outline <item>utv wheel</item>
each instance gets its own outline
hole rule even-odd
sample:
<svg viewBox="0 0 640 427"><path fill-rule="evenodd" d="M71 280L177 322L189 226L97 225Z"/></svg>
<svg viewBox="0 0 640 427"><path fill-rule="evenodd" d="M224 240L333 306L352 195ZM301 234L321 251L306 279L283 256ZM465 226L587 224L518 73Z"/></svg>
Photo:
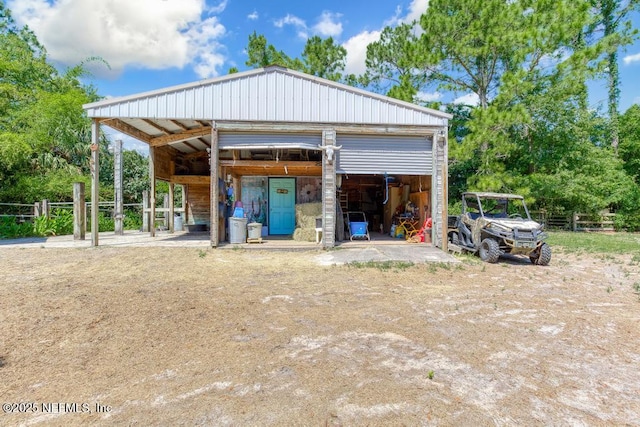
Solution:
<svg viewBox="0 0 640 427"><path fill-rule="evenodd" d="M545 266L549 264L551 260L551 249L549 245L544 242L539 248L530 255L530 259L533 264Z"/></svg>
<svg viewBox="0 0 640 427"><path fill-rule="evenodd" d="M491 263L494 263L498 261L500 254L500 249L498 243L493 239L489 238L485 238L481 243L479 250L479 255L482 260L483 261Z"/></svg>
<svg viewBox="0 0 640 427"><path fill-rule="evenodd" d="M460 244L459 237L457 232L452 232L450 236L450 242L451 244L459 246Z"/></svg>

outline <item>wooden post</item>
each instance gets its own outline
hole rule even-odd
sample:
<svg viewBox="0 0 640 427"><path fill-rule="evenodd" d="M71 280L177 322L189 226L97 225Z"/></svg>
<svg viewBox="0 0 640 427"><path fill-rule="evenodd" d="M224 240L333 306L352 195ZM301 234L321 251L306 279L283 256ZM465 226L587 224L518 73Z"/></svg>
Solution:
<svg viewBox="0 0 640 427"><path fill-rule="evenodd" d="M579 218L578 214L574 212L572 216L572 228L573 232L577 232L578 226L578 222Z"/></svg>
<svg viewBox="0 0 640 427"><path fill-rule="evenodd" d="M123 182L122 147L123 143L122 140L116 140L114 147L114 229L116 235L123 235L123 220L124 216L123 207Z"/></svg>
<svg viewBox="0 0 640 427"><path fill-rule="evenodd" d="M143 201L142 204L142 222L143 220L142 231L145 232L149 232L149 222L150 224L149 217L149 192L145 189L142 194Z"/></svg>
<svg viewBox="0 0 640 427"><path fill-rule="evenodd" d="M189 222L189 205L187 201L188 201L188 185L183 185L183 191L182 195L183 199L183 207L184 211L183 222L183 230L187 230L189 229L185 226L190 223Z"/></svg>
<svg viewBox="0 0 640 427"><path fill-rule="evenodd" d="M219 170L219 149L218 132L214 123L212 123L211 140L211 146L209 159L210 167L210 241L213 248L217 247L219 242L219 203L220 195L218 182Z"/></svg>
<svg viewBox="0 0 640 427"><path fill-rule="evenodd" d="M335 153L330 161L327 153L328 149L324 149L322 157L322 189L323 193L322 198L322 243L324 248L331 248L335 246L336 216L337 209L336 206L336 165ZM331 147L335 146L336 138L336 134L335 130L330 129L322 131L322 143L323 147Z"/></svg>
<svg viewBox="0 0 640 427"><path fill-rule="evenodd" d="M34 206L33 213L35 219L41 215L40 202L34 202Z"/></svg>
<svg viewBox="0 0 640 427"><path fill-rule="evenodd" d="M149 200L150 208L149 232L151 237L155 237L155 227L156 205L156 186L155 163L155 147L149 146L149 160L150 194Z"/></svg>
<svg viewBox="0 0 640 427"><path fill-rule="evenodd" d="M74 240L85 240L85 220L86 216L85 193L85 184L82 182L75 182L73 185L73 197L74 235Z"/></svg>
<svg viewBox="0 0 640 427"><path fill-rule="evenodd" d="M47 199L43 199L41 203L42 209L42 213L41 211L42 216L46 217L47 219L50 218L50 207L49 202Z"/></svg>
<svg viewBox="0 0 640 427"><path fill-rule="evenodd" d="M169 229L169 217L168 213L169 203L169 195L167 194L163 194L163 225L165 229Z"/></svg>
<svg viewBox="0 0 640 427"><path fill-rule="evenodd" d="M91 156L90 165L92 181L91 194L91 224L92 246L98 246L99 242L99 219L98 215L99 211L99 145L100 129L98 120L94 119L92 122L92 133Z"/></svg>
<svg viewBox="0 0 640 427"><path fill-rule="evenodd" d="M174 197L175 199L174 188L174 184L170 182L169 186L168 203L169 203L168 222L169 233L173 233L174 231L174 212L175 202Z"/></svg>
<svg viewBox="0 0 640 427"><path fill-rule="evenodd" d="M185 185L181 185L181 197L182 219L182 231L186 231L186 225L188 222L188 218L186 206L186 192L187 186Z"/></svg>
<svg viewBox="0 0 640 427"><path fill-rule="evenodd" d="M443 188L442 201L442 222L441 226L442 234L442 250L446 253L448 253L448 169L447 134L447 129L443 127L442 144L442 148L443 152L442 156L443 160L442 169L442 184Z"/></svg>

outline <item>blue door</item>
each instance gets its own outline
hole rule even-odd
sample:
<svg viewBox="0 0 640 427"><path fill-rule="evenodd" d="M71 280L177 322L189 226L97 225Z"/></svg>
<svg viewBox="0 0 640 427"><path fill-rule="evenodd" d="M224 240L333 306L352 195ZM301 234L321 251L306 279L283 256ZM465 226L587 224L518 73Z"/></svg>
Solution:
<svg viewBox="0 0 640 427"><path fill-rule="evenodd" d="M295 178L270 178L269 183L269 234L274 235L289 235L293 234L295 227Z"/></svg>

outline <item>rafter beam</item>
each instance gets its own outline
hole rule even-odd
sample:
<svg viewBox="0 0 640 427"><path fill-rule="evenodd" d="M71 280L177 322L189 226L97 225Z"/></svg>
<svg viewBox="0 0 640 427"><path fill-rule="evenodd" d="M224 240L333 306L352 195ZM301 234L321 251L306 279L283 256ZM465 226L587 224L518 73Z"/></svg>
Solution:
<svg viewBox="0 0 640 427"><path fill-rule="evenodd" d="M189 140L198 138L210 134L212 129L211 127L200 128L190 129L179 133L152 138L149 143L151 146L156 147L170 144L176 142L181 142Z"/></svg>
<svg viewBox="0 0 640 427"><path fill-rule="evenodd" d="M157 129L166 135L168 135L172 134L172 132L160 125L156 123L149 119L142 119L142 121Z"/></svg>
<svg viewBox="0 0 640 427"><path fill-rule="evenodd" d="M108 126L112 128L130 136L145 143L150 144L153 139L152 136L126 123L119 119L104 119L99 122Z"/></svg>

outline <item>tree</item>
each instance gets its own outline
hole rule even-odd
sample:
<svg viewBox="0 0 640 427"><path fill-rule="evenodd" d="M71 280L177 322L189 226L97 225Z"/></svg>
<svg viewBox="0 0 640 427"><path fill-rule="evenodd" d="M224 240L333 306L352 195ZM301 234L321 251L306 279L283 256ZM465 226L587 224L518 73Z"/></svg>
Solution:
<svg viewBox="0 0 640 427"><path fill-rule="evenodd" d="M594 37L598 43L604 45L605 53L605 73L607 77L608 101L608 110L610 122L610 144L617 152L619 141L619 130L618 115L620 92L620 83L618 63L618 51L623 46L631 44L638 33L637 29L632 28L631 21L627 19L628 15L640 7L640 0L590 0L592 7L593 21L586 31L586 37ZM602 37L597 37L598 32L602 32Z"/></svg>
<svg viewBox="0 0 640 427"><path fill-rule="evenodd" d="M347 52L345 48L339 45L336 45L333 38L322 39L318 36L313 36L307 40L302 55L303 71L309 74L335 81L340 81L343 77Z"/></svg>
<svg viewBox="0 0 640 427"><path fill-rule="evenodd" d="M628 174L633 177L636 183L640 186L640 105L634 103L620 118L620 148L619 153L624 162L624 167Z"/></svg>
<svg viewBox="0 0 640 427"><path fill-rule="evenodd" d="M249 36L249 43L247 49L249 58L245 64L254 68L278 65L324 78L336 81L345 79L342 73L345 65L347 51L342 46L336 45L332 37L325 39L315 36L308 39L302 54L302 59L289 57L282 51L278 51L273 45L268 43L264 35L259 35L255 32Z"/></svg>
<svg viewBox="0 0 640 427"><path fill-rule="evenodd" d="M423 87L427 81L429 75L424 72L423 61L419 52L421 46L412 25L402 24L395 27L385 27L381 33L380 40L367 45L366 70L365 79L373 84L378 90L383 90L389 96L409 102L413 102L416 95Z"/></svg>
<svg viewBox="0 0 640 427"><path fill-rule="evenodd" d="M38 41L34 33L26 27L19 28L14 22L8 10L0 0L0 200L33 202L33 194L53 198L62 197L60 191L66 181L66 199L71 197L71 182L82 179L82 174L88 172L88 148L90 144L90 122L85 116L82 105L98 99L94 89L81 84L78 78L85 74L83 63L61 74L47 62L46 50Z"/></svg>
<svg viewBox="0 0 640 427"><path fill-rule="evenodd" d="M292 60L282 51L278 51L273 45L268 43L264 35L259 35L254 31L249 37L249 41L247 49L248 57L245 65L257 68L266 67L272 65L279 65L283 67L288 67L292 64Z"/></svg>

